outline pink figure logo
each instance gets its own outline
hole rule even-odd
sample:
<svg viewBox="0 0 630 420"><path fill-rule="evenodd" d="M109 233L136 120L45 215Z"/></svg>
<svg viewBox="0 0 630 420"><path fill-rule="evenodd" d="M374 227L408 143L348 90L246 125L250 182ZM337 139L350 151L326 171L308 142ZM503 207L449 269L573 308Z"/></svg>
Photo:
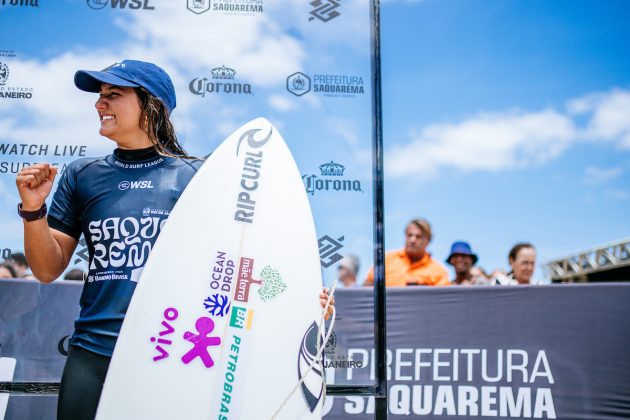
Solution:
<svg viewBox="0 0 630 420"><path fill-rule="evenodd" d="M214 329L214 323L212 319L207 317L201 317L195 322L195 327L199 334L195 334L187 330L182 337L193 344L193 348L186 353L181 359L186 364L188 364L197 357L201 359L205 367L209 368L213 366L214 362L208 351L208 346L217 346L221 344L221 339L218 337L207 337Z"/></svg>

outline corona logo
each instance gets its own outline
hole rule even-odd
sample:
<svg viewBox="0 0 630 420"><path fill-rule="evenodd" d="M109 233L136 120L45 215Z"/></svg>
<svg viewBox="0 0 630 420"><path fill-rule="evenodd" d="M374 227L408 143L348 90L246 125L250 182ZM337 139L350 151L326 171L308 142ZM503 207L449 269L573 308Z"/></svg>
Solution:
<svg viewBox="0 0 630 420"><path fill-rule="evenodd" d="M343 165L335 163L332 160L330 163L326 163L319 166L321 173L322 176L343 176L345 169Z"/></svg>
<svg viewBox="0 0 630 420"><path fill-rule="evenodd" d="M230 68L224 67L226 66L222 66L212 69L211 71L213 79L234 79L234 78L236 71Z"/></svg>

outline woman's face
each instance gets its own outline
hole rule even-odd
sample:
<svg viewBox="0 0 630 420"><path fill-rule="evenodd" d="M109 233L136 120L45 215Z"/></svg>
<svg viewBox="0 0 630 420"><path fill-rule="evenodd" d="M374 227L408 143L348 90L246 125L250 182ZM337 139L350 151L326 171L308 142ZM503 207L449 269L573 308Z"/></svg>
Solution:
<svg viewBox="0 0 630 420"><path fill-rule="evenodd" d="M529 247L525 248L521 248L516 255L515 259L510 261L514 277L520 284L529 283L533 274L535 267L536 253L534 249Z"/></svg>
<svg viewBox="0 0 630 420"><path fill-rule="evenodd" d="M146 133L140 126L140 118L142 113L140 101L134 89L129 87L120 87L104 83L101 87L99 94L99 98L95 105L97 111L100 119L101 125L99 132L102 136L108 137L118 143L119 147L123 148L132 149L150 147L151 143Z"/></svg>

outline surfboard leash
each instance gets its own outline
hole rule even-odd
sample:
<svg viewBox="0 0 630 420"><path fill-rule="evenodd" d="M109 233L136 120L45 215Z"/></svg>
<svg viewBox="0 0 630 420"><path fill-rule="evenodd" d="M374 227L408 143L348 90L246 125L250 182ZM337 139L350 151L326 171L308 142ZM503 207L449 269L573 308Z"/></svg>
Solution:
<svg viewBox="0 0 630 420"><path fill-rule="evenodd" d="M324 401L326 397L326 384L324 374L323 360L322 355L325 349L326 345L332 334L336 316L336 310L334 306L332 306L332 311L331 320L328 331L325 335L323 341L317 345L317 353L313 361L309 365L302 377L296 384L272 416L270 420L274 420L282 410L294 394L300 387L313 368L318 365L322 374L321 378L323 387L322 396L322 401ZM334 292L337 284L337 279L335 279L332 285L318 325L318 338L322 336L322 325L324 325L325 317L331 301L334 296Z"/></svg>

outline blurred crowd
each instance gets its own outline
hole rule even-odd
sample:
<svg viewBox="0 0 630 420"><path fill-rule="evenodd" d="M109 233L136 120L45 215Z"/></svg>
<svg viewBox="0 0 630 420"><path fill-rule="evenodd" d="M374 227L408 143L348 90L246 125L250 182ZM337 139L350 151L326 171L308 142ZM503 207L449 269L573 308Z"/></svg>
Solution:
<svg viewBox="0 0 630 420"><path fill-rule="evenodd" d="M25 255L21 252L12 252L9 258L0 263L0 279L5 278L35 279L31 272ZM73 268L65 273L63 277L64 280L78 280L83 281L85 275L84 271L78 268Z"/></svg>
<svg viewBox="0 0 630 420"><path fill-rule="evenodd" d="M387 287L414 286L418 285L429 286L465 286L518 285L543 284L534 278L536 260L536 251L533 244L526 242L516 243L507 253L508 270L496 269L490 272L477 265L479 258L468 241L456 241L451 245L449 254L444 262L453 267L454 277L450 279L446 267L440 262L433 258L427 249L432 239L432 227L426 219L413 219L406 225L404 248L385 252L385 282ZM348 255L338 263L337 287L350 287L358 285L357 276L359 269L359 261L356 256ZM362 285L369 286L373 285L375 268L371 267Z"/></svg>

